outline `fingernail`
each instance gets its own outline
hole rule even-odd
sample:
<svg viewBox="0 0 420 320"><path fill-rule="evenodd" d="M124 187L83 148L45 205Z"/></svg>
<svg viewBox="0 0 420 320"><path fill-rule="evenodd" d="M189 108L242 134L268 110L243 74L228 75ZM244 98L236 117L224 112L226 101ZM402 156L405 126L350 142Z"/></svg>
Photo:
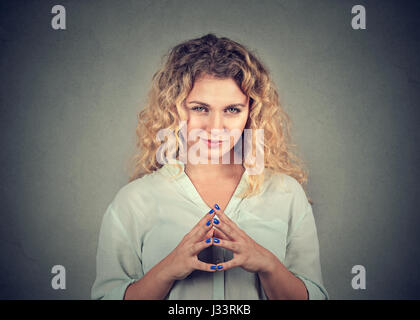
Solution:
<svg viewBox="0 0 420 320"><path fill-rule="evenodd" d="M208 238L206 241L206 243L210 243L211 242L211 238Z"/></svg>
<svg viewBox="0 0 420 320"><path fill-rule="evenodd" d="M211 266L210 269L215 270L216 270L216 266Z"/></svg>
<svg viewBox="0 0 420 320"><path fill-rule="evenodd" d="M211 220L210 220L205 224L208 226L211 224Z"/></svg>
<svg viewBox="0 0 420 320"><path fill-rule="evenodd" d="M219 239L215 238L213 238L213 239L215 243L219 243L221 241Z"/></svg>
<svg viewBox="0 0 420 320"><path fill-rule="evenodd" d="M219 265L218 264L217 269L222 269L224 267L221 265Z"/></svg>
<svg viewBox="0 0 420 320"><path fill-rule="evenodd" d="M214 209L211 209L209 212L209 214L212 214L214 211Z"/></svg>
<svg viewBox="0 0 420 320"><path fill-rule="evenodd" d="M216 218L214 218L214 222L215 224L219 224L219 220Z"/></svg>
<svg viewBox="0 0 420 320"><path fill-rule="evenodd" d="M218 204L216 204L214 205L217 210L220 210L220 206L219 208Z"/></svg>

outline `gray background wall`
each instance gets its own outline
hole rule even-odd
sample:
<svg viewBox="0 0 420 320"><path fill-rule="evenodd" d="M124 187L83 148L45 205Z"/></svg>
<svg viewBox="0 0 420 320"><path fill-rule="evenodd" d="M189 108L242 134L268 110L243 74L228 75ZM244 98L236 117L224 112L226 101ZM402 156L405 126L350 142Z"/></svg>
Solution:
<svg viewBox="0 0 420 320"><path fill-rule="evenodd" d="M99 228L105 209L118 190L128 182L127 162L134 152L136 117L144 102L151 77L164 53L179 42L211 32L232 38L255 50L270 70L279 89L283 105L293 120L293 136L310 170L309 192L315 202L314 209L320 243L322 268L325 285L332 299L420 299L420 257L418 227L420 221L418 209L419 117L419 5L412 2L382 1L54 1L2 1L0 13L0 113L1 164L0 169L1 225L0 242L0 298L5 299L88 299L95 276L95 259ZM51 7L56 4L63 4L67 11L67 31L58 31L51 28ZM351 29L351 7L356 4L364 4L367 12L367 29L358 31ZM66 267L67 289L54 291L51 286L51 267L59 264ZM354 290L351 286L351 267L359 264L366 268L367 290Z"/></svg>

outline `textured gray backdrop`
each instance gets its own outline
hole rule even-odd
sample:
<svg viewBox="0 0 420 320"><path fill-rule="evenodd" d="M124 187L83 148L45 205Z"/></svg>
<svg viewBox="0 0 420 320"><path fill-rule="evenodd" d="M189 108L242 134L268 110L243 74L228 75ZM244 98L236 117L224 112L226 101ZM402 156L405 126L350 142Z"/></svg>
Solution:
<svg viewBox="0 0 420 320"><path fill-rule="evenodd" d="M137 1L44 1L2 1L0 13L1 198L0 271L0 299L89 299L91 286L95 277L95 259L99 228L105 209L116 193L128 180L127 162L135 150L135 130L137 113L142 107L151 78L164 52L179 42L211 32L239 41L255 51L270 70L278 87L283 105L293 120L293 136L310 170L309 192L315 202L314 209L320 243L322 269L325 285L332 299L420 299L420 269L418 191L419 167L419 58L419 4L395 1ZM67 31L56 31L51 28L51 7L59 3L67 8ZM367 12L367 30L354 31L351 27L351 7L356 4L364 4ZM366 267L367 290L354 290L351 286L351 267L360 264ZM51 268L55 265L64 265L67 272L67 290L53 290Z"/></svg>

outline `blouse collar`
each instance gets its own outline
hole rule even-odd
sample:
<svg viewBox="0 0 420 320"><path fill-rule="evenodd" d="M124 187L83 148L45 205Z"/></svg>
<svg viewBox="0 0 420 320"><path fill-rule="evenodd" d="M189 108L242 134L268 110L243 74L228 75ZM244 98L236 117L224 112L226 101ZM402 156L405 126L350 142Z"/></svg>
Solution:
<svg viewBox="0 0 420 320"><path fill-rule="evenodd" d="M188 176L185 172L185 165L181 160L176 159L170 164L164 164L162 168L164 172L169 173L170 176L175 176L179 171L175 164L176 162L180 165L182 170L180 174L174 181L184 192L186 196L192 200L203 212L210 211L211 207L206 204L200 195L192 182ZM247 170L244 170L240 180L235 190L224 211L225 214L230 215L236 210L239 204L243 199L238 196L240 193L244 191L247 186L249 180L249 176Z"/></svg>

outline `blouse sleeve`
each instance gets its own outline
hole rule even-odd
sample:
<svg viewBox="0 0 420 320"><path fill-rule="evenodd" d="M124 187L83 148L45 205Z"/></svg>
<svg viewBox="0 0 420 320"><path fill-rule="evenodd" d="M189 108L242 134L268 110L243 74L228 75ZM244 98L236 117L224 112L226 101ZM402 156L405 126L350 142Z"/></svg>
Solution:
<svg viewBox="0 0 420 320"><path fill-rule="evenodd" d="M288 236L288 240L286 252L285 263L286 268L297 277L305 284L308 294L308 300L322 300L329 299L329 296L323 284L320 262L319 251L319 243L317 235L317 231L313 214L312 208L305 195L306 203L299 208L304 208L304 214L299 217L298 220L293 223L293 227L290 236Z"/></svg>
<svg viewBox="0 0 420 320"><path fill-rule="evenodd" d="M114 208L111 202L104 214L100 230L96 260L96 278L91 290L91 299L118 300L124 299L125 292L128 286L139 279L143 276L142 262L137 248L133 242L136 237L130 224L130 220L125 212L121 212L121 207Z"/></svg>

